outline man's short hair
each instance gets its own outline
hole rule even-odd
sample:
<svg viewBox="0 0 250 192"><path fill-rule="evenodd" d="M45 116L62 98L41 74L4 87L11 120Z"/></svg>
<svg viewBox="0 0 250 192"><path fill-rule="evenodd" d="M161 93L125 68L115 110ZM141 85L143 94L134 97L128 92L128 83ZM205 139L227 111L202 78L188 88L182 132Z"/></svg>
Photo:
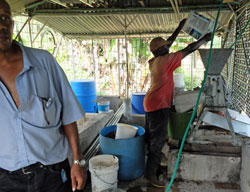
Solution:
<svg viewBox="0 0 250 192"><path fill-rule="evenodd" d="M9 10L10 15L11 13L11 8L9 4L6 0L0 0L0 5L4 5L5 6L7 10Z"/></svg>

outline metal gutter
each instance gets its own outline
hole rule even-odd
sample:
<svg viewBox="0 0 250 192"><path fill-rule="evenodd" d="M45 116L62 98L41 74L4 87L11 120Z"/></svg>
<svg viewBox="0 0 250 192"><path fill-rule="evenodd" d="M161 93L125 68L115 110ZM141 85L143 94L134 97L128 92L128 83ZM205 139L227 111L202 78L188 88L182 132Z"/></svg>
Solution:
<svg viewBox="0 0 250 192"><path fill-rule="evenodd" d="M174 13L174 11L172 7L161 7L157 8L106 8L78 9L40 9L36 10L36 12L34 16L39 16L48 17L55 16L59 17L74 16L78 17L82 15L83 16L92 16L113 15L131 15L150 14L148 15L157 14ZM186 13L191 11L189 10L200 11L217 11L217 7L216 3L211 5L205 5L185 6L179 6L179 11L182 13ZM230 9L227 5L223 5L223 10L230 10Z"/></svg>
<svg viewBox="0 0 250 192"><path fill-rule="evenodd" d="M69 38L85 39L100 38L106 39L119 38L124 38L124 33L99 33L95 34L77 33L63 33L63 35ZM162 31L160 32L155 32L137 33L128 33L127 36L129 38L134 38L139 37L137 38L144 37L151 37L149 38L156 36L167 36L172 34L172 32L166 32ZM186 34L181 32L179 36L179 37L183 36L183 37L187 36ZM224 32L221 30L219 30L215 33L219 33Z"/></svg>

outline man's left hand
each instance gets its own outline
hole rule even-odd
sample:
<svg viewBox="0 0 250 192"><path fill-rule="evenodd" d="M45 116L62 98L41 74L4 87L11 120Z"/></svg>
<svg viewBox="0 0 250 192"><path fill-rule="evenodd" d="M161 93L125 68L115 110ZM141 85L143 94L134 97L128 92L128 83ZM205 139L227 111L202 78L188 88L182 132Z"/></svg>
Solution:
<svg viewBox="0 0 250 192"><path fill-rule="evenodd" d="M78 166L80 165L73 164L71 170L71 175L72 187L72 191L79 190L83 189L86 183L87 178L87 174L85 168L83 167Z"/></svg>

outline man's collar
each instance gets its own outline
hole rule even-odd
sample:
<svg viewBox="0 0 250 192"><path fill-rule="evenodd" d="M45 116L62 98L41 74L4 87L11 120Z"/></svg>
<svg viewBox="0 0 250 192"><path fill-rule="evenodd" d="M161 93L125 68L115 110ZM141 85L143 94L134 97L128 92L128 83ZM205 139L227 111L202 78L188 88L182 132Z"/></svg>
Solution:
<svg viewBox="0 0 250 192"><path fill-rule="evenodd" d="M21 44L18 42L14 40L13 39L13 43L18 46L19 46L22 52L24 65L24 70L27 70L31 68L32 67L33 67L37 66L35 62L32 62L31 64L29 56L30 58L30 56L27 52L26 47L25 47Z"/></svg>

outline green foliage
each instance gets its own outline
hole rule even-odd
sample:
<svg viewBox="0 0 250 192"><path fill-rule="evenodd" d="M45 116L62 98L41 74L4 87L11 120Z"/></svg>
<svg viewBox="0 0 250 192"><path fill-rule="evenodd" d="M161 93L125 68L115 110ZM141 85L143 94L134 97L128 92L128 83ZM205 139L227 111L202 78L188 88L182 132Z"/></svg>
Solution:
<svg viewBox="0 0 250 192"><path fill-rule="evenodd" d="M183 49L189 44L193 41L193 38L189 37L185 38L177 38L174 43L171 47L170 50L173 52L175 52Z"/></svg>
<svg viewBox="0 0 250 192"><path fill-rule="evenodd" d="M184 81L186 90L191 90L191 85L192 81L191 83L192 80L190 74L184 74ZM201 80L199 80L199 79L194 77L193 80L193 88L197 87L201 87Z"/></svg>
<svg viewBox="0 0 250 192"><path fill-rule="evenodd" d="M182 67L179 67L173 72L178 73L182 73L183 71Z"/></svg>
<svg viewBox="0 0 250 192"><path fill-rule="evenodd" d="M29 46L30 43L28 42L30 41L23 38L21 38L20 34L19 37L15 40L18 42L26 46ZM17 35L15 34L13 34L13 38L11 39L15 39Z"/></svg>
<svg viewBox="0 0 250 192"><path fill-rule="evenodd" d="M110 41L110 46L107 57L107 60L110 60L110 58L112 54L111 54L114 46L116 45L116 41L117 40L113 39L111 40Z"/></svg>
<svg viewBox="0 0 250 192"><path fill-rule="evenodd" d="M139 58L140 57L144 56L148 58L150 55L150 53L148 51L148 42L145 43L143 39L139 38L134 38L130 40L131 45L132 43L133 51L133 56L136 56L138 53Z"/></svg>

